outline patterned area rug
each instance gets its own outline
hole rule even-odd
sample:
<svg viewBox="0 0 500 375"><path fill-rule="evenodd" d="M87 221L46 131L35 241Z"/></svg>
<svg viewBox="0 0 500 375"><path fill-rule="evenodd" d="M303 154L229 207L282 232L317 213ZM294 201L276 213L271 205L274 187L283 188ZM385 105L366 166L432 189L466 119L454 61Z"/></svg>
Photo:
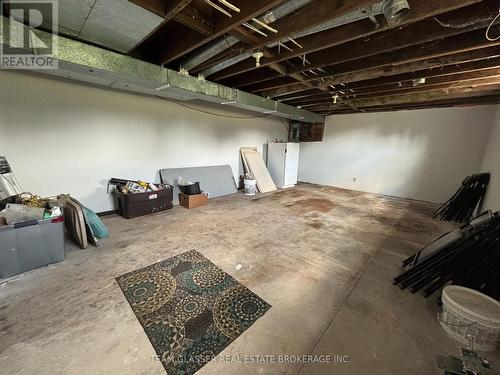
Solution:
<svg viewBox="0 0 500 375"><path fill-rule="evenodd" d="M193 250L152 265L123 275L116 279L154 348L168 374L192 374L212 359L267 311L271 306L212 263L197 251Z"/></svg>

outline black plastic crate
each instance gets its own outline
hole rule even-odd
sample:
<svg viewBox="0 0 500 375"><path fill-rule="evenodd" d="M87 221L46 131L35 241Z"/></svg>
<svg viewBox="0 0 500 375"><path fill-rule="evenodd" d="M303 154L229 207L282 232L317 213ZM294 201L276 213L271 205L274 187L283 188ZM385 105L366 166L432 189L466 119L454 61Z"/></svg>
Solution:
<svg viewBox="0 0 500 375"><path fill-rule="evenodd" d="M124 194L117 191L118 205L118 210L120 215L128 219L151 214L167 210L173 208L173 189L169 186L165 187L167 188L156 191L142 193L128 194Z"/></svg>

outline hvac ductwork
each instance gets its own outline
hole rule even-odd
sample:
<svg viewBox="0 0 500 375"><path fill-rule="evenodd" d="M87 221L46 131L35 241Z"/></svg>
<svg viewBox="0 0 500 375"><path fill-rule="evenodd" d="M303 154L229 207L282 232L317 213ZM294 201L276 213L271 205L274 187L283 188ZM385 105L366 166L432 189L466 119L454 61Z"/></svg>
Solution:
<svg viewBox="0 0 500 375"><path fill-rule="evenodd" d="M19 22L3 17L4 26L0 31L0 42L5 46L16 46L23 45L23 36L29 33L35 36L46 45L49 45L52 38L56 38L57 49L54 53L54 57L58 63L58 69L38 70L32 70L38 73L55 76L64 79L89 83L117 90L135 92L165 98L184 101L199 100L227 105L228 107L241 108L256 112L289 119L312 123L324 122L324 117L320 115L272 100L187 75L127 56L74 40L27 27ZM24 32L13 35L4 34L5 30L25 28ZM36 49L26 49L30 53L36 55ZM16 22L15 27L10 22Z"/></svg>
<svg viewBox="0 0 500 375"><path fill-rule="evenodd" d="M384 15L389 25L394 25L398 23L406 17L410 11L410 7L407 0L384 0L363 9L359 9L343 16L318 25L302 32L291 35L291 39L296 39L317 33L368 18L376 22L375 16L380 15ZM264 17L265 22L271 23L278 19L287 15L310 2L308 1L293 1L277 8L272 14L276 14L275 18ZM203 76L209 76L226 68L251 57L251 53L243 53L233 58L228 59L203 71ZM267 45L268 48L276 47L278 43L274 42ZM216 53L223 52L219 49ZM226 44L224 49L228 48Z"/></svg>
<svg viewBox="0 0 500 375"><path fill-rule="evenodd" d="M181 62L181 68L189 71L199 65L227 49L232 47L240 41L238 38L232 36L228 36L220 39L199 51L197 51ZM289 1L286 1L269 12L267 12L264 16L259 18L259 21L264 23L269 24L297 10L311 2L313 0L293 0ZM239 59L235 59L233 63L224 67L232 65L251 56L250 54L247 54L243 57L238 56Z"/></svg>
<svg viewBox="0 0 500 375"><path fill-rule="evenodd" d="M391 26L398 23L406 17L410 11L410 7L407 0L384 0L382 7L382 11L387 21Z"/></svg>
<svg viewBox="0 0 500 375"><path fill-rule="evenodd" d="M344 25L368 18L375 20L375 16L383 14L382 8L383 4L383 0L363 9L359 9L355 11L345 15L317 25L307 30L291 35L292 40ZM262 17L266 22L270 23L289 14L310 2L310 0L306 1L302 0L303 1L294 1L285 4L272 12L275 16L275 19L268 16ZM228 67L236 64L252 56L252 53L243 53L233 58L228 59L203 71L202 74L205 76L209 76ZM267 45L266 47L271 48L275 47L279 44L276 41Z"/></svg>

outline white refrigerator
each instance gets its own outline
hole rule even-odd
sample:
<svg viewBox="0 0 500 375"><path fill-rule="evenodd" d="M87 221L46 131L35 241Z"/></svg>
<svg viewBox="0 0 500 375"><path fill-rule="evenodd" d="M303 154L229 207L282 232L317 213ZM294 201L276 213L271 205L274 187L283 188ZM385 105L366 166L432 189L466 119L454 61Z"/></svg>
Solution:
<svg viewBox="0 0 500 375"><path fill-rule="evenodd" d="M268 169L275 183L278 188L284 188L293 187L297 183L299 158L300 143L292 143L272 143L268 144L268 157L267 159Z"/></svg>

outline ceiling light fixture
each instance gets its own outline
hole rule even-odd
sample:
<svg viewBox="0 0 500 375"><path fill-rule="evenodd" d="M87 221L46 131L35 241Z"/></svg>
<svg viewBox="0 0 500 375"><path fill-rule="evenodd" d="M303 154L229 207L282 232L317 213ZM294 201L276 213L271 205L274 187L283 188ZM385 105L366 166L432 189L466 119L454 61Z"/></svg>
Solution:
<svg viewBox="0 0 500 375"><path fill-rule="evenodd" d="M260 60L264 55L261 51L256 51L258 52L253 53L252 57L256 60L256 67L261 67Z"/></svg>
<svg viewBox="0 0 500 375"><path fill-rule="evenodd" d="M414 87L422 85L426 83L426 78L417 78L419 79L414 79L412 82Z"/></svg>

